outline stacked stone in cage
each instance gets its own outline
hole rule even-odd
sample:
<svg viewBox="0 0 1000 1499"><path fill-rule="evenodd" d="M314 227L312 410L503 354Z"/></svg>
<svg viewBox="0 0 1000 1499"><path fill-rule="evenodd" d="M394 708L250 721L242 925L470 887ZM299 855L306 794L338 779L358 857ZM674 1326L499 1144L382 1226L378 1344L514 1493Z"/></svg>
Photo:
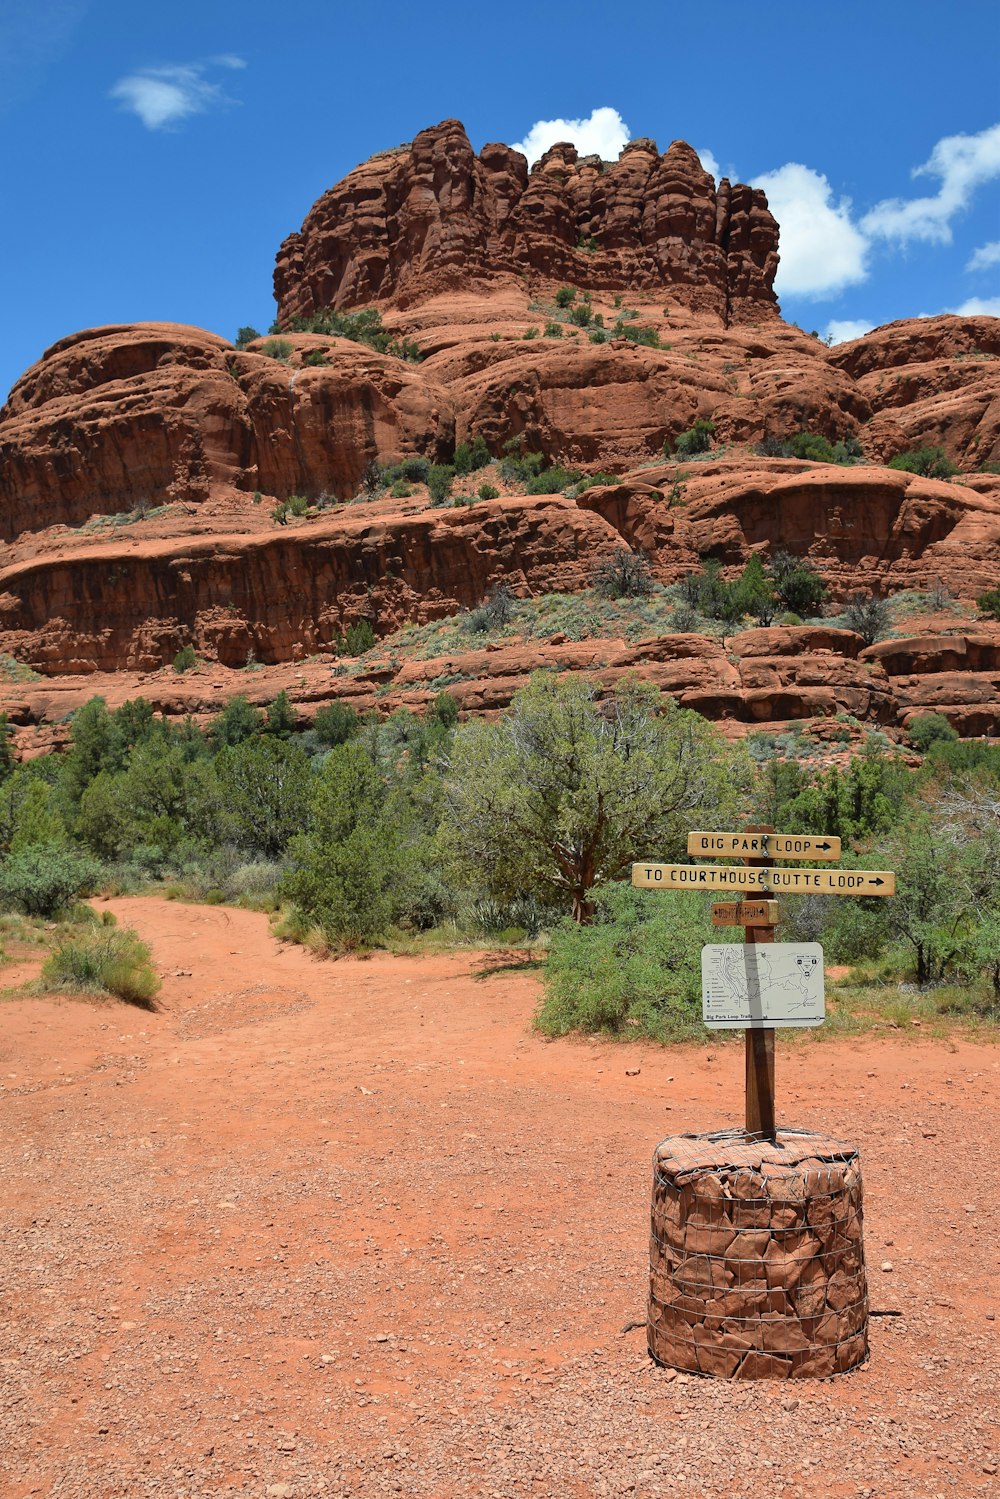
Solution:
<svg viewBox="0 0 1000 1499"><path fill-rule="evenodd" d="M674 1368L719 1377L752 1378L823 1377L855 1368L867 1357L868 1299L864 1259L862 1184L858 1151L844 1142L802 1131L782 1130L774 1143L750 1139L741 1131L667 1138L654 1153L648 1320L648 1350L658 1362Z"/></svg>

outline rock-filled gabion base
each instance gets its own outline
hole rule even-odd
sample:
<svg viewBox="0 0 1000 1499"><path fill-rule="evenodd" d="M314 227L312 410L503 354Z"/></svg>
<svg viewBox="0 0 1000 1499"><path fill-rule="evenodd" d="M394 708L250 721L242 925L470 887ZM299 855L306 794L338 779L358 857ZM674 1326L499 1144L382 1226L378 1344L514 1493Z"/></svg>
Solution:
<svg viewBox="0 0 1000 1499"><path fill-rule="evenodd" d="M862 1236L862 1184L858 1152L847 1143L803 1131L781 1130L775 1143L753 1140L741 1131L666 1138L654 1153L647 1348L654 1359L668 1367L724 1378L824 1377L856 1367L867 1358L868 1301Z"/></svg>

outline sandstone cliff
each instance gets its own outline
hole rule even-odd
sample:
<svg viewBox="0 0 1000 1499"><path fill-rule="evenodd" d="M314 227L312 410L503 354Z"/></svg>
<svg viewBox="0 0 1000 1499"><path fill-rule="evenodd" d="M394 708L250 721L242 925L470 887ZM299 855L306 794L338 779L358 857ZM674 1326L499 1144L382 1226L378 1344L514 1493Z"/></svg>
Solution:
<svg viewBox="0 0 1000 1499"><path fill-rule="evenodd" d="M661 156L653 140L633 140L614 163L579 155L571 144L555 145L529 170L524 156L505 145L489 144L476 156L460 121L449 120L421 132L409 146L375 155L322 196L279 252L274 281L281 324L323 308L352 308L376 302L408 307L437 293L519 279L526 284L557 280L595 291L654 290L663 300L716 316L726 324L776 314L773 283L778 263L778 229L761 191L723 179L717 188L691 148L678 140Z"/></svg>

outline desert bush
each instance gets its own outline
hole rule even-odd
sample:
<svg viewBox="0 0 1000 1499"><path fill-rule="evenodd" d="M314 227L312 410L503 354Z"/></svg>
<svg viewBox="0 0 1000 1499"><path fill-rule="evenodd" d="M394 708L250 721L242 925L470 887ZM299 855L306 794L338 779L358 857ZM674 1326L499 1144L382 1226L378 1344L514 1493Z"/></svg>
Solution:
<svg viewBox="0 0 1000 1499"><path fill-rule="evenodd" d="M223 891L227 901L255 905L265 904L274 898L282 875L282 866L276 862L256 861L239 865L224 882Z"/></svg>
<svg viewBox="0 0 1000 1499"><path fill-rule="evenodd" d="M373 459L368 462L362 472L359 485L359 494L363 499L371 501L377 499L387 488L385 473L377 461Z"/></svg>
<svg viewBox="0 0 1000 1499"><path fill-rule="evenodd" d="M238 329L236 337L234 341L236 348L242 350L246 348L248 344L256 340L261 336L257 329L250 325L244 325Z"/></svg>
<svg viewBox="0 0 1000 1499"><path fill-rule="evenodd" d="M652 590L652 578L649 560L641 550L633 551L625 547L617 547L611 556L600 561L594 569L591 578L592 585L597 593L606 598L616 599L647 596Z"/></svg>
<svg viewBox="0 0 1000 1499"><path fill-rule="evenodd" d="M477 493L478 498L483 501L489 501L499 498L500 492L495 486L487 482L485 482L479 486Z"/></svg>
<svg viewBox="0 0 1000 1499"><path fill-rule="evenodd" d="M314 721L314 731L321 745L331 747L345 743L357 733L361 723L359 715L353 708L346 704L335 702L317 709Z"/></svg>
<svg viewBox="0 0 1000 1499"><path fill-rule="evenodd" d="M79 990L109 994L145 1009L151 1009L160 983L152 963L151 951L134 930L103 927L80 936L70 937L59 944L44 964L41 975L43 986L50 991Z"/></svg>
<svg viewBox="0 0 1000 1499"><path fill-rule="evenodd" d="M659 335L656 329L652 327L627 323L619 319L614 328L614 336L625 339L639 345L648 347L657 348L661 347ZM678 452L682 451L678 446Z"/></svg>
<svg viewBox="0 0 1000 1499"><path fill-rule="evenodd" d="M579 470L565 468L560 465L554 465L528 479L525 485L525 491L528 495L551 494L559 493L577 483L581 476Z"/></svg>
<svg viewBox="0 0 1000 1499"><path fill-rule="evenodd" d="M522 340L531 340L537 338L539 335L539 330L535 325L527 329L522 336Z"/></svg>
<svg viewBox="0 0 1000 1499"><path fill-rule="evenodd" d="M564 309L569 308L576 298L576 290L571 287L562 287L556 292L555 299L555 303L559 308Z"/></svg>
<svg viewBox="0 0 1000 1499"><path fill-rule="evenodd" d="M426 483L428 487L430 499L433 505L441 506L450 498L452 485L455 475L454 466L445 464L434 464L429 467Z"/></svg>
<svg viewBox="0 0 1000 1499"><path fill-rule="evenodd" d="M182 674L194 668L197 664L198 657L192 645L188 644L181 649L175 656L172 663L173 670L178 674Z"/></svg>
<svg viewBox="0 0 1000 1499"><path fill-rule="evenodd" d="M492 461L491 455L481 434L477 434L471 441L464 441L456 446L453 465L456 474L464 476L485 466Z"/></svg>
<svg viewBox="0 0 1000 1499"><path fill-rule="evenodd" d="M307 513L309 506L309 502L304 495L294 494L288 497L287 504L288 510L290 514L298 518L304 517Z"/></svg>
<svg viewBox="0 0 1000 1499"><path fill-rule="evenodd" d="M860 593L855 593L849 599L843 614L845 627L861 635L866 645L870 645L887 635L892 625L892 609L888 600L874 596L866 596Z"/></svg>
<svg viewBox="0 0 1000 1499"><path fill-rule="evenodd" d="M927 477L946 480L958 473L958 468L948 457L942 448L926 446L897 455L889 461L888 467Z"/></svg>
<svg viewBox="0 0 1000 1499"><path fill-rule="evenodd" d="M977 597L976 604L981 613L988 617L995 619L1000 619L1000 588L994 588L985 592Z"/></svg>
<svg viewBox="0 0 1000 1499"><path fill-rule="evenodd" d="M404 479L399 479L392 483L391 487L389 492L392 498L402 499L412 496L415 492L414 487Z"/></svg>
<svg viewBox="0 0 1000 1499"><path fill-rule="evenodd" d="M603 344L607 342L609 338L608 332L602 328L598 327L591 330L588 336L589 340L592 344Z"/></svg>
<svg viewBox="0 0 1000 1499"><path fill-rule="evenodd" d="M907 734L911 742L920 753L926 753L934 743L958 740L959 736L957 732L943 714L931 712L914 716L907 725Z"/></svg>
<svg viewBox="0 0 1000 1499"><path fill-rule="evenodd" d="M801 459L825 463L834 463L834 452L832 444L823 435L806 432L800 432L790 440L788 446L791 456Z"/></svg>
<svg viewBox="0 0 1000 1499"><path fill-rule="evenodd" d="M478 607L470 611L465 621L465 627L475 633L487 633L505 627L513 617L514 609L514 598L507 584L501 581L494 585L489 594Z"/></svg>
<svg viewBox="0 0 1000 1499"><path fill-rule="evenodd" d="M770 572L778 599L785 605L787 610L799 616L811 616L817 613L828 591L826 585L809 563L784 551L779 551L771 561Z"/></svg>
<svg viewBox="0 0 1000 1499"><path fill-rule="evenodd" d="M348 626L344 638L344 654L355 657L363 654L374 647L376 643L376 636L370 621L363 619Z"/></svg>
<svg viewBox="0 0 1000 1499"><path fill-rule="evenodd" d="M563 1035L573 1030L618 1034L641 1034L662 1040L701 1031L701 947L705 937L705 910L688 895L659 891L652 897L623 885L614 885L597 895L594 923L586 926L566 919L552 931L545 971L545 994L535 1022L548 1035Z"/></svg>
<svg viewBox="0 0 1000 1499"><path fill-rule="evenodd" d="M563 329L560 323L554 321L550 321L545 324L543 332L543 336L547 338L563 338Z"/></svg>
<svg viewBox="0 0 1000 1499"><path fill-rule="evenodd" d="M709 451L716 424L710 420L701 417L688 429L679 435L673 448L677 456L685 457Z"/></svg>
<svg viewBox="0 0 1000 1499"><path fill-rule="evenodd" d="M572 323L581 328L586 328L591 324L593 317L592 309L589 303L581 302L571 308L569 316Z"/></svg>
<svg viewBox="0 0 1000 1499"><path fill-rule="evenodd" d="M99 877L100 867L91 857L68 848L34 844L10 855L0 866L0 908L20 911L27 915L50 919L84 894L93 890Z"/></svg>
<svg viewBox="0 0 1000 1499"><path fill-rule="evenodd" d="M293 352L293 345L287 339L269 338L263 343L261 351L264 355L277 361L287 363L290 359Z"/></svg>
<svg viewBox="0 0 1000 1499"><path fill-rule="evenodd" d="M454 728L458 721L459 712L458 705L453 695L443 689L436 696L429 705L427 711L428 721L447 729Z"/></svg>

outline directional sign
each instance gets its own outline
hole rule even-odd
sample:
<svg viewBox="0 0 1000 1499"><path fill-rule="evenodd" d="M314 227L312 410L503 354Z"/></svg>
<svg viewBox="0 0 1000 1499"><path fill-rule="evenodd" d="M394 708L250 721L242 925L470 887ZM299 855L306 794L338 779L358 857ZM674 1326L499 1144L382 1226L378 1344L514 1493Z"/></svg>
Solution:
<svg viewBox="0 0 1000 1499"><path fill-rule="evenodd" d="M845 896L892 896L895 892L895 873L886 871L837 870L702 866L650 863L632 864L632 885L638 888L657 889L754 891L763 895L783 893L826 894Z"/></svg>
<svg viewBox="0 0 1000 1499"><path fill-rule="evenodd" d="M712 923L717 926L775 926L778 921L778 902L771 900L756 900L758 901L737 902L714 905L712 909Z"/></svg>
<svg viewBox="0 0 1000 1499"><path fill-rule="evenodd" d="M779 943L763 945L706 945L702 950L703 1022L710 1027L758 1028L816 1026L825 1019L823 953L819 943L794 944Z"/></svg>
<svg viewBox="0 0 1000 1499"><path fill-rule="evenodd" d="M689 855L717 857L742 857L784 859L815 859L823 861L837 861L841 856L841 841L839 837L753 833L695 831L688 834L687 851Z"/></svg>

